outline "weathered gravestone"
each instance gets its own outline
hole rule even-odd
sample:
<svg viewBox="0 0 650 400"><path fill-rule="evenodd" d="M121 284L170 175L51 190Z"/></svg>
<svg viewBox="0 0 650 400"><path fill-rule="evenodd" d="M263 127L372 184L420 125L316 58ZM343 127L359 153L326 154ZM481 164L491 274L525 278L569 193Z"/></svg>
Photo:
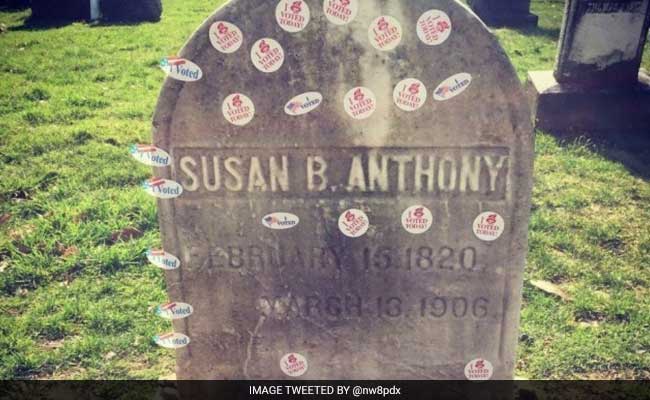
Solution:
<svg viewBox="0 0 650 400"><path fill-rule="evenodd" d="M650 0L568 0L560 41L558 58L555 71L530 72L528 89L534 105L534 114L539 128L551 131L564 132L646 130L650 127L650 77L645 73L639 71L650 20Z"/></svg>
<svg viewBox="0 0 650 400"><path fill-rule="evenodd" d="M159 21L162 13L162 5L161 0L140 0L136 1L130 0L58 0L54 2L51 0L31 0L32 14L32 18L39 21L50 20L95 20L101 18L106 21L111 22L122 22Z"/></svg>
<svg viewBox="0 0 650 400"><path fill-rule="evenodd" d="M164 250L148 254L166 272L170 300L183 303L163 307L160 314L174 320L175 335L156 337L159 344L177 348L178 379L360 379L497 379L512 378L518 327L523 268L526 251L533 151L531 119L517 75L495 39L466 7L454 1L309 0L295 1L238 0L217 11L196 32L177 57L164 60L162 66L171 76L164 85L153 122L155 146L170 153L172 167L157 169L159 176L145 186L159 197L159 210ZM166 165L166 152L154 157Z"/></svg>
<svg viewBox="0 0 650 400"><path fill-rule="evenodd" d="M48 0L31 0L31 6L32 12L31 19L38 21L51 21L64 20L68 21L85 20L90 19L90 4L89 0L60 0L56 1Z"/></svg>
<svg viewBox="0 0 650 400"><path fill-rule="evenodd" d="M468 2L472 8L487 25L498 27L533 27L537 26L538 20L538 16L530 12L530 0L469 0Z"/></svg>
<svg viewBox="0 0 650 400"><path fill-rule="evenodd" d="M129 22L149 21L154 22L159 21L162 14L162 4L161 0L141 0L137 1L129 0L101 0L101 8L104 19L108 21Z"/></svg>

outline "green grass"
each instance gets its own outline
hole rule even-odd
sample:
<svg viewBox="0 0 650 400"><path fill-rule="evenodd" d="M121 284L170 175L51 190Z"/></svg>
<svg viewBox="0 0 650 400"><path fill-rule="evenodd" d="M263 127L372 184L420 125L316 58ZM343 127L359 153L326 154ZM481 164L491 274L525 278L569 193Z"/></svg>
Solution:
<svg viewBox="0 0 650 400"><path fill-rule="evenodd" d="M0 250L0 378L156 378L173 373L173 353L156 348L149 340L152 335L172 328L151 313L150 308L166 300L162 273L145 263L144 250L159 243L155 204L137 186L150 172L147 167L135 165L126 152L129 143L150 141L150 122L163 77L156 65L161 56L175 53L197 26L220 3L195 0L166 0L162 23L127 26L92 26L77 24L43 30L22 28L28 12L0 13L0 19L11 31L0 35L0 222ZM650 162L625 152L609 153L585 140L563 142L539 132L537 142L536 174L517 374L531 378L625 377L650 377L650 219L650 184L641 174L630 172L629 161L647 169ZM528 70L553 69L563 3L533 2L533 11L541 16L540 29L523 31L495 30L523 80ZM564 302L529 285L529 278L555 282L573 297ZM140 233L124 240L114 240L118 232L137 229ZM650 69L650 51L646 51L644 66Z"/></svg>

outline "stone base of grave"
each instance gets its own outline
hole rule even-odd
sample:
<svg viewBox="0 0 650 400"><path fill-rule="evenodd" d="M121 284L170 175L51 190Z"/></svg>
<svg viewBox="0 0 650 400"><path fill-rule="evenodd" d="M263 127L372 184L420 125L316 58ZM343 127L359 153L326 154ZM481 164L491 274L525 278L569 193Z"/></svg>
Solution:
<svg viewBox="0 0 650 400"><path fill-rule="evenodd" d="M538 16L531 13L525 13L493 12L485 13L478 14L481 18L488 26L498 28L502 27L525 28L532 28L538 26Z"/></svg>
<svg viewBox="0 0 650 400"><path fill-rule="evenodd" d="M554 77L552 71L531 71L528 75L528 80L526 88L532 110L534 123L537 129L556 134L573 133L636 132L650 132L650 76L644 72L640 72L638 84L631 86L615 87L603 89L558 83Z"/></svg>

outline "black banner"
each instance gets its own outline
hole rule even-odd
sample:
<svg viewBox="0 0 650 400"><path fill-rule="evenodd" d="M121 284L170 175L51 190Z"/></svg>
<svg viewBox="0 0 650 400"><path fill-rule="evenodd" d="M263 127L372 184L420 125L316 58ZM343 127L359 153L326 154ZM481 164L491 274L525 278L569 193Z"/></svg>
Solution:
<svg viewBox="0 0 650 400"><path fill-rule="evenodd" d="M498 399L544 400L549 399L650 399L650 382L642 381L491 381L487 382L451 381L5 381L0 384L0 399L38 400L95 400L99 399L122 400L182 400L189 399L214 400L321 399L406 399L410 400L457 399L485 400Z"/></svg>

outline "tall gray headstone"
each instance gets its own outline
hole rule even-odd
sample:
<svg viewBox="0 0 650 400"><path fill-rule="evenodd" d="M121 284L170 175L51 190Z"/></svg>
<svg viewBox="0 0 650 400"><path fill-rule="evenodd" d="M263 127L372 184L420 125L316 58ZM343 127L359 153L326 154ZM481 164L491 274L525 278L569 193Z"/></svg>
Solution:
<svg viewBox="0 0 650 400"><path fill-rule="evenodd" d="M533 139L529 113L516 73L496 40L466 7L455 1L312 0L300 1L234 0L216 12L196 32L176 58L165 59L161 65L170 75L161 93L152 126L159 163L171 158L171 167L156 169L158 176L144 186L157 196L164 249L148 255L165 270L171 304L161 308L160 315L174 320L175 334L155 337L160 345L177 348L178 379L504 379L513 377L532 180Z"/></svg>
<svg viewBox="0 0 650 400"><path fill-rule="evenodd" d="M539 128L551 131L581 132L600 131L642 131L650 128L650 76L639 70L650 21L650 0L568 0L566 7L555 71L529 72L529 90L534 106L535 117Z"/></svg>
<svg viewBox="0 0 650 400"><path fill-rule="evenodd" d="M538 16L530 12L530 0L469 0L468 2L473 10L486 24L496 27L533 27L537 26L538 20Z"/></svg>

